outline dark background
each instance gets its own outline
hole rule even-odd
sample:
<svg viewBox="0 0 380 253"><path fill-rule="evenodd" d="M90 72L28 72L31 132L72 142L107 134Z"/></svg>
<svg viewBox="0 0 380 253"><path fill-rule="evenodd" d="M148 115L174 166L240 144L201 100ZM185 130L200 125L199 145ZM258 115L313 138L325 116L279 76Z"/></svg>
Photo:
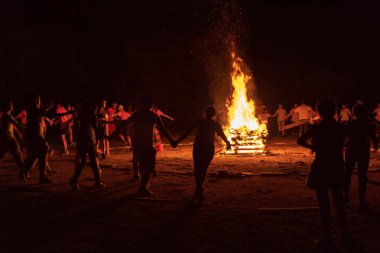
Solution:
<svg viewBox="0 0 380 253"><path fill-rule="evenodd" d="M184 1L121 1L78 0L74 1L3 1L1 5L0 72L0 99L14 99L21 108L28 94L35 91L41 92L44 100L61 100L71 103L85 98L115 100L121 103L135 105L143 94L154 95L159 107L176 118L179 126L184 125L198 116L206 105L214 103L220 110L230 91L228 51L224 41L227 32L233 32L237 39L239 51L252 70L256 85L255 95L272 111L278 103L284 103L289 110L292 103L304 101L312 105L319 97L327 95L335 97L340 102L351 104L358 98L362 98L368 106L373 107L379 100L379 85L380 1L306 1L252 0L230 1L202 0Z"/></svg>

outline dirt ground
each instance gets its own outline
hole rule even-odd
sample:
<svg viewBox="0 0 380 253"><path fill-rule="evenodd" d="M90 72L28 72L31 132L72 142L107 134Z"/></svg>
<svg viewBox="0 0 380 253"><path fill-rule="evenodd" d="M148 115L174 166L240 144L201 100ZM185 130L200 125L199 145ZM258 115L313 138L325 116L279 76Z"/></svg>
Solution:
<svg viewBox="0 0 380 253"><path fill-rule="evenodd" d="M103 176L107 188L100 190L93 189L93 179L90 167L85 168L80 180L81 191L77 192L71 189L68 182L73 172L74 149L69 156L54 155L51 159L52 168L60 170L57 174L50 176L54 183L50 185L39 185L37 168L35 168L30 181L26 183L19 181L15 164L9 157L2 163L0 170L0 252L185 252L293 252L319 252L312 242L319 237L319 219L316 199L313 191L305 188L305 176L312 158L308 151L295 145L295 138L272 139L268 145L272 156L228 156L216 155L211 166L205 185L205 202L201 208L187 204L194 190L190 141L173 150L167 144L164 151L157 155L157 166L158 176L151 181L151 190L155 193L152 199L139 199L134 196L139 184L131 182L131 151L117 143L113 144L111 158L101 161ZM362 252L379 252L380 244L380 172L375 171L380 167L380 153L372 155L369 176L371 180L368 189L368 203L371 209L363 214L356 211L357 199L357 179L353 178L352 204L346 207L350 229ZM307 207L302 210L269 210L265 208L282 208L284 207ZM60 146L54 145L58 151ZM335 235L336 242L339 236Z"/></svg>

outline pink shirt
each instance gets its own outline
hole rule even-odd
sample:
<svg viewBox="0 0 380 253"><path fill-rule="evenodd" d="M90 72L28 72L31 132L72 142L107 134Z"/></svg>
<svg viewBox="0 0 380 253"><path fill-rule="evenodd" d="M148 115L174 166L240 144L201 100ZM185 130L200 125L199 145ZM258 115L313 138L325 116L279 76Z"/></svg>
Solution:
<svg viewBox="0 0 380 253"><path fill-rule="evenodd" d="M125 120L128 119L131 115L131 114L125 111L121 111L117 112L116 116L119 116L121 120Z"/></svg>
<svg viewBox="0 0 380 253"><path fill-rule="evenodd" d="M58 104L56 111L57 115L59 113L66 113L67 111L63 106L59 105ZM69 120L68 116L63 116L59 117L60 124L63 124Z"/></svg>
<svg viewBox="0 0 380 253"><path fill-rule="evenodd" d="M20 121L21 123L26 125L27 121L27 114L26 110L24 110L22 111L20 113L16 118L21 120Z"/></svg>

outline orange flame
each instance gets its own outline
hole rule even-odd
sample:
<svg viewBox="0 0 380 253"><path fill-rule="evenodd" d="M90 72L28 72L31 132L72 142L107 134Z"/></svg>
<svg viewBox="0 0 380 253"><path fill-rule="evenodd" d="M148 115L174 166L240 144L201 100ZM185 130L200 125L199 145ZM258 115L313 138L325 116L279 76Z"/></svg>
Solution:
<svg viewBox="0 0 380 253"><path fill-rule="evenodd" d="M247 97L247 86L253 77L245 73L242 68L244 65L244 61L233 52L231 53L232 63L231 79L234 90L231 98L227 100L226 105L228 112L228 124L225 128L226 135L231 142L235 143L234 152L240 148L242 144L249 154L249 150L263 150L265 146L263 138L267 135L267 129L266 124L261 123L255 115L255 102ZM240 141L236 141L236 136L233 132L237 130L240 136Z"/></svg>

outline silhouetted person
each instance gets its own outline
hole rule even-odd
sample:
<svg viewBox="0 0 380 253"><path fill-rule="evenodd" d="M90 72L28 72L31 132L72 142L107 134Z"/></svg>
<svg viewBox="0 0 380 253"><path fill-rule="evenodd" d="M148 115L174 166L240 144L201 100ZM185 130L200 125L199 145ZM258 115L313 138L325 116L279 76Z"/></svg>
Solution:
<svg viewBox="0 0 380 253"><path fill-rule="evenodd" d="M349 242L349 235L347 229L342 197L342 192L344 172L343 150L344 140L344 129L334 118L336 110L334 100L328 98L324 98L319 101L317 105L317 110L322 120L320 123L315 125L298 139L298 144L310 149L315 153L315 158L312 164L307 183L307 187L311 188L316 190L317 197L320 209L320 217L324 236L322 240L317 241L318 244L329 247L333 245L331 238L330 204L329 197L329 193L334 206L342 234L342 238L343 242ZM311 138L311 145L306 141Z"/></svg>
<svg viewBox="0 0 380 253"><path fill-rule="evenodd" d="M372 124L366 113L365 107L361 104L358 104L353 107L354 120L347 125L347 143L345 155L345 174L344 197L345 202L349 202L349 194L351 182L351 175L356 164L358 168L358 174L357 172L359 187L359 209L366 209L365 199L367 179L367 175L369 164L371 141L374 148L374 152L376 152L378 148L378 141L376 137L376 132L375 125Z"/></svg>
<svg viewBox="0 0 380 253"><path fill-rule="evenodd" d="M119 121L126 126L133 123L133 132L132 141L134 154L137 161L141 177L140 186L138 191L138 195L147 196L153 194L148 189L148 184L152 173L155 168L156 151L153 147L153 132L155 125L161 130L164 135L170 142L173 147L174 142L169 134L165 128L160 118L156 113L151 110L153 106L153 98L147 97L142 100L142 108L137 111L126 120L124 121Z"/></svg>
<svg viewBox="0 0 380 253"><path fill-rule="evenodd" d="M91 165L93 173L95 180L95 187L100 188L104 188L105 184L101 182L101 171L96 153L97 133L99 133L98 128L98 121L96 113L97 111L96 105L93 105L89 103L84 103L83 108L79 112L79 127L77 143L77 157L80 161L76 165L75 171L73 176L70 182L70 184L75 190L79 190L78 181L81 173L86 163L86 156L88 155Z"/></svg>
<svg viewBox="0 0 380 253"><path fill-rule="evenodd" d="M21 151L20 146L14 134L14 129L18 127L19 129L24 128L24 125L20 124L11 114L14 110L13 103L9 102L4 109L0 119L0 124L2 128L0 135L0 162L8 152L10 152L14 160L20 169L21 174L24 168L22 152Z"/></svg>
<svg viewBox="0 0 380 253"><path fill-rule="evenodd" d="M231 144L227 139L219 123L214 120L216 113L215 108L210 106L206 108L204 118L199 120L195 121L189 129L175 142L175 146L189 135L192 131L196 129L198 130L196 136L193 147L193 152L194 172L196 187L194 196L193 200L197 201L202 202L204 197L203 194L203 183L207 174L207 170L214 156L214 152L215 148L214 144L215 140L215 134L219 135L227 145L227 149L231 149Z"/></svg>
<svg viewBox="0 0 380 253"><path fill-rule="evenodd" d="M27 127L25 133L26 137L27 149L28 156L25 162L25 169L21 176L22 180L26 181L30 172L34 165L37 160L39 161L39 166L40 174L39 183L44 184L51 183L47 176L47 162L48 156L49 146L45 139L44 134L44 130L43 123L44 117L54 116L55 117L64 116L69 114L73 112L68 112L60 114L47 115L47 112L41 108L41 101L40 96L33 96L31 104L27 110Z"/></svg>

